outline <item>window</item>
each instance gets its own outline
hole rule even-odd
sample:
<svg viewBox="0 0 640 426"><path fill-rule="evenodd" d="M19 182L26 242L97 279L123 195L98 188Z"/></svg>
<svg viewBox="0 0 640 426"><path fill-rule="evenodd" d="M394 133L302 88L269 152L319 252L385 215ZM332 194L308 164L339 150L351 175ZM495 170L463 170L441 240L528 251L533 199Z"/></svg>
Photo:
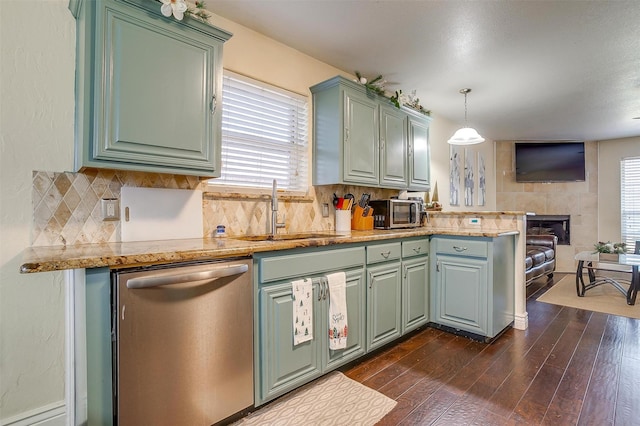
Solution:
<svg viewBox="0 0 640 426"><path fill-rule="evenodd" d="M222 162L221 177L210 181L211 184L217 184L258 188L271 188L273 179L277 179L279 189L291 191L308 191L308 109L306 97L227 71L223 76L222 129Z"/></svg>
<svg viewBox="0 0 640 426"><path fill-rule="evenodd" d="M627 251L633 250L636 240L640 240L640 157L624 158L621 161L621 220L622 242L627 243Z"/></svg>

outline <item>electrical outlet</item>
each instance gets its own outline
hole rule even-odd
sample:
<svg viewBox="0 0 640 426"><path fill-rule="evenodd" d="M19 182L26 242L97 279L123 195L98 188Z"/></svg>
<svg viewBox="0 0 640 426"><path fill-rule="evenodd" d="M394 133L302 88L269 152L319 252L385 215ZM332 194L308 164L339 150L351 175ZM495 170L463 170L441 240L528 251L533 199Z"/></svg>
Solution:
<svg viewBox="0 0 640 426"><path fill-rule="evenodd" d="M116 198L102 198L101 201L101 207L102 217L103 221L112 221L119 220L120 216L119 200Z"/></svg>
<svg viewBox="0 0 640 426"><path fill-rule="evenodd" d="M478 227L481 223L481 219L479 218L469 218L468 220L468 224L471 225L478 225Z"/></svg>
<svg viewBox="0 0 640 426"><path fill-rule="evenodd" d="M322 217L329 217L329 207L328 203L323 203L322 206Z"/></svg>

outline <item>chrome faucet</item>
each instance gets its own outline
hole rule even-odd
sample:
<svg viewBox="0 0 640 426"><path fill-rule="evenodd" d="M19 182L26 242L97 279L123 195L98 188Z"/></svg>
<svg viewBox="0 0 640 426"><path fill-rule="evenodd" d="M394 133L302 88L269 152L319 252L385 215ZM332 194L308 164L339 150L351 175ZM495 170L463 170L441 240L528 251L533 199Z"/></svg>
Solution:
<svg viewBox="0 0 640 426"><path fill-rule="evenodd" d="M276 236L278 228L285 228L285 219L280 224L277 220L278 207L277 186L277 182L274 178L273 183L271 201L271 212L272 210L271 219L271 231L270 229L271 236Z"/></svg>

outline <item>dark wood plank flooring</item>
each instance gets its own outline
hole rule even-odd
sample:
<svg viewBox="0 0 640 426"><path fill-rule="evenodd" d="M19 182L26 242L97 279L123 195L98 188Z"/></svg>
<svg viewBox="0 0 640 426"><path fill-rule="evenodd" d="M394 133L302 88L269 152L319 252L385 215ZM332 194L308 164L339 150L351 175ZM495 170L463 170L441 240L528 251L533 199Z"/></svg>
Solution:
<svg viewBox="0 0 640 426"><path fill-rule="evenodd" d="M491 344L485 344L431 328L419 332L398 344L343 370L346 375L398 401L396 406L378 425L616 425L640 425L640 320L626 318L537 302L536 298L564 276L556 273L553 280L532 283L527 290L527 309L529 316L529 328L525 331L510 329Z"/></svg>

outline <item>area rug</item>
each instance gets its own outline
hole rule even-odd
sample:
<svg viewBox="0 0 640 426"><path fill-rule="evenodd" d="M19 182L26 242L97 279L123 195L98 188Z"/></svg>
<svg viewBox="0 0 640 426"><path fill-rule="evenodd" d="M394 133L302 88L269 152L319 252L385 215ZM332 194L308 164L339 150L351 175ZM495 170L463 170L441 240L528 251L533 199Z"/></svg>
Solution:
<svg viewBox="0 0 640 426"><path fill-rule="evenodd" d="M260 425L279 426L290 425L294 426L339 425L354 425L363 426L374 425L396 405L395 401L376 391L348 378L339 372L333 372L295 391L270 405L256 411L233 425Z"/></svg>
<svg viewBox="0 0 640 426"><path fill-rule="evenodd" d="M640 319L640 296L635 305L631 306L626 304L626 297L611 285L607 284L603 284L587 291L584 297L577 296L575 282L575 274L566 276L537 299L537 301L576 308L591 311L633 318Z"/></svg>

